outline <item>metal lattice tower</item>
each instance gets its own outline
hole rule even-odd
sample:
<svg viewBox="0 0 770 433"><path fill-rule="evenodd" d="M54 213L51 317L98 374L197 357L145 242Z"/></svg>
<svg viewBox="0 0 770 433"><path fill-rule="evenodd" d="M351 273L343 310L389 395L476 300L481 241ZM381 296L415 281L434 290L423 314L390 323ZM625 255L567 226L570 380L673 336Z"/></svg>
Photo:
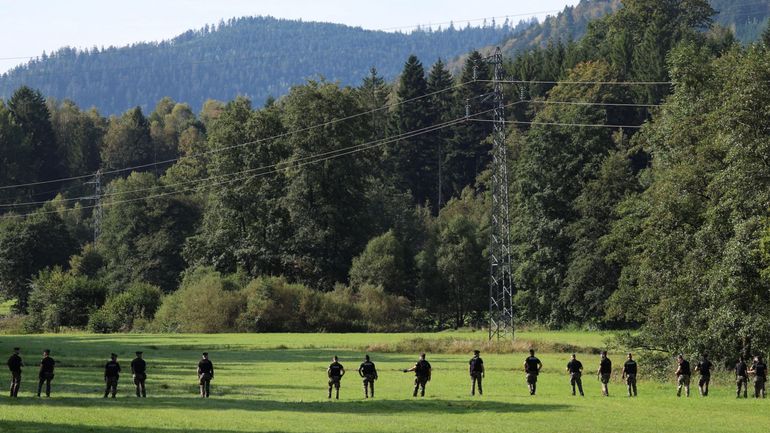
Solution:
<svg viewBox="0 0 770 433"><path fill-rule="evenodd" d="M511 269L509 186L507 152L505 134L505 114L502 82L504 78L502 53L499 46L489 60L494 68L493 89L494 101L494 123L492 158L492 195L490 251L490 293L489 298L490 318L489 339L514 338L513 287Z"/></svg>

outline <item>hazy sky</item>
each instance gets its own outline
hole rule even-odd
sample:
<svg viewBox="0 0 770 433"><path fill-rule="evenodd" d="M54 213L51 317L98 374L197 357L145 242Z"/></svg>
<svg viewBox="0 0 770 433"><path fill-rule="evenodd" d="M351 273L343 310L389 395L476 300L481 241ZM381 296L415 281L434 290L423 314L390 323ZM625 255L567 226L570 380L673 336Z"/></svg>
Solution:
<svg viewBox="0 0 770 433"><path fill-rule="evenodd" d="M196 29L223 19L248 15L271 15L276 17L340 23L372 29L392 30L397 27L406 31L416 26L454 21L458 25L465 25L466 20L509 16L514 23L528 16L542 17L569 4L576 4L578 0L305 0L35 0L0 0L0 42L0 72L27 61L27 57L40 55L43 51L50 52L64 46L83 48L96 46L123 45L134 42L168 39L189 29Z"/></svg>

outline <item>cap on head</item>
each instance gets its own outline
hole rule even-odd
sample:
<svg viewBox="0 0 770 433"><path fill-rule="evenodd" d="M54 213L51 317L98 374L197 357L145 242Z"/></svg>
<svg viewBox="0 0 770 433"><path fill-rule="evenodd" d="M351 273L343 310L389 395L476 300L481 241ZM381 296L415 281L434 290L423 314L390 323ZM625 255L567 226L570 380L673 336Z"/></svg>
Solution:
<svg viewBox="0 0 770 433"><path fill-rule="evenodd" d="M367 353L365 356L365 360L368 361L370 360L370 357Z"/></svg>
<svg viewBox="0 0 770 433"><path fill-rule="evenodd" d="M13 347L13 352L20 352L20 348L19 347L15 347L14 349Z"/></svg>
<svg viewBox="0 0 770 433"><path fill-rule="evenodd" d="M333 358L334 361L338 361L338 356L336 355L334 355Z"/></svg>
<svg viewBox="0 0 770 433"><path fill-rule="evenodd" d="M480 354L480 350L477 349L473 351L474 353L474 354L478 355Z"/></svg>
<svg viewBox="0 0 770 433"><path fill-rule="evenodd" d="M49 349L44 349L43 353L46 355L50 355L51 350Z"/></svg>
<svg viewBox="0 0 770 433"><path fill-rule="evenodd" d="M530 355L534 356L535 352L535 350L534 349L530 349L529 351Z"/></svg>
<svg viewBox="0 0 770 433"><path fill-rule="evenodd" d="M137 351L134 353L138 356L140 356L144 353L141 351Z"/></svg>
<svg viewBox="0 0 770 433"><path fill-rule="evenodd" d="M420 356L421 359L425 359L426 355L425 353L421 353Z"/></svg>
<svg viewBox="0 0 770 433"><path fill-rule="evenodd" d="M208 352L203 352L202 355L204 357L208 357L209 353L208 355Z"/></svg>
<svg viewBox="0 0 770 433"><path fill-rule="evenodd" d="M574 353L573 352L571 356L574 360L576 358L576 354Z"/></svg>
<svg viewBox="0 0 770 433"><path fill-rule="evenodd" d="M118 355L114 353L110 353L112 354L110 355L112 359L116 359L118 356Z"/></svg>

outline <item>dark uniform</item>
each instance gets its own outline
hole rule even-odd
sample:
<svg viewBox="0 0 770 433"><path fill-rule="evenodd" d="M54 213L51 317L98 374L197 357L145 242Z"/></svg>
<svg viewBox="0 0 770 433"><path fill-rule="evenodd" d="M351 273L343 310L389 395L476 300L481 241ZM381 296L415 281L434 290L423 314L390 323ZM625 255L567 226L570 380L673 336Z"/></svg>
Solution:
<svg viewBox="0 0 770 433"><path fill-rule="evenodd" d="M213 363L207 358L207 354L204 354L204 358L199 362L197 371L199 380L200 392L201 398L208 398L210 395L210 383L214 376L214 370Z"/></svg>
<svg viewBox="0 0 770 433"><path fill-rule="evenodd" d="M754 389L755 387L755 398L766 398L767 365L760 359L753 364L752 369L751 369L755 376Z"/></svg>
<svg viewBox="0 0 770 433"><path fill-rule="evenodd" d="M365 361L361 364L358 370L359 374L363 379L363 385L365 396L365 398L374 397L374 388L375 382L378 378L378 376L375 364L369 360L368 356Z"/></svg>
<svg viewBox="0 0 770 433"><path fill-rule="evenodd" d="M482 381L484 374L484 366L482 358L477 353L469 362L469 371L472 383L472 388L471 395L475 395L476 384L478 388L479 395L483 395Z"/></svg>
<svg viewBox="0 0 770 433"><path fill-rule="evenodd" d="M539 373L540 369L542 365L541 361L533 355L532 355L525 360L525 369L526 377L530 393L530 395L535 395L536 391L536 386Z"/></svg>
<svg viewBox="0 0 770 433"><path fill-rule="evenodd" d="M17 397L20 388L22 372L23 362L18 352L18 349L14 349L14 354L8 359L7 364L11 374L10 397Z"/></svg>
<svg viewBox="0 0 770 433"><path fill-rule="evenodd" d="M747 398L748 378L747 365L742 359L738 361L735 367L736 389L737 397L740 398L741 394L741 389L743 389L743 394L744 398Z"/></svg>
<svg viewBox="0 0 770 433"><path fill-rule="evenodd" d="M328 398L331 398L332 394L332 389L334 386L336 393L336 399L339 399L339 392L341 384L341 379L344 374L344 367L336 360L330 364L327 370L328 382Z"/></svg>
<svg viewBox="0 0 770 433"><path fill-rule="evenodd" d="M680 357L679 365L677 371L677 396L680 397L682 388L684 387L686 391L686 397L690 397L691 366L689 362L683 358Z"/></svg>
<svg viewBox="0 0 770 433"><path fill-rule="evenodd" d="M39 382L37 390L37 397L40 397L43 385L45 384L46 387L45 391L46 397L50 397L51 391L51 382L54 378L55 360L49 356L44 356L40 362L39 378Z"/></svg>
<svg viewBox="0 0 770 433"><path fill-rule="evenodd" d="M633 396L636 397L637 395L637 378L638 366L636 362L632 359L628 359L624 364L623 371L624 373L629 397Z"/></svg>
<svg viewBox="0 0 770 433"><path fill-rule="evenodd" d="M704 357L696 366L696 371L700 373L700 378L698 383L700 395L704 397L708 396L709 388L710 381L711 369L713 365L709 360Z"/></svg>
<svg viewBox="0 0 770 433"><path fill-rule="evenodd" d="M611 378L612 368L612 363L610 359L606 357L600 359L600 366L598 372L601 384L602 384L602 396L609 396L608 385Z"/></svg>
<svg viewBox="0 0 770 433"><path fill-rule="evenodd" d="M104 373L104 378L106 386L103 398L107 398L110 393L112 398L116 398L117 389L119 378L119 373L121 372L121 368L117 360L117 356L113 355L111 360L105 364Z"/></svg>
<svg viewBox="0 0 770 433"><path fill-rule="evenodd" d="M572 396L576 395L576 385L581 396L584 396L582 385L582 372L583 366L581 362L576 359L571 359L567 365L567 369L570 375L570 382L572 389Z"/></svg>
<svg viewBox="0 0 770 433"><path fill-rule="evenodd" d="M412 369L407 370L403 370L406 372L411 371L415 371L415 377L414 386L413 397L416 397L418 393L418 389L420 392L420 396L424 398L426 385L430 381L432 372L432 366L428 361L424 359L419 359Z"/></svg>
<svg viewBox="0 0 770 433"><path fill-rule="evenodd" d="M146 398L146 389L145 385L146 377L146 361L140 357L141 352L137 352L137 356L131 363L131 370L135 387L136 396Z"/></svg>

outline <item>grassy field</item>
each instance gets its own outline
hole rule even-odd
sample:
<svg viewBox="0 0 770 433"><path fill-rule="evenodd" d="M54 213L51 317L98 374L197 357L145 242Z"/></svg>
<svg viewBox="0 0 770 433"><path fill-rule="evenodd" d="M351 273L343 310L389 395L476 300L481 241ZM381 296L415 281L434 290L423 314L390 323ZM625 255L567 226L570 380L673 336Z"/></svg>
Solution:
<svg viewBox="0 0 770 433"><path fill-rule="evenodd" d="M389 347L400 342L440 338L485 341L483 333L443 333L439 334L371 334L129 335L107 336L84 335L0 336L0 354L8 354L13 346L21 346L27 367L19 399L0 398L0 432L142 432L189 433L218 432L507 432L519 430L530 432L755 432L766 432L770 423L770 401L736 400L731 386L724 379L708 399L699 398L694 387L691 399L676 399L674 385L641 380L639 398L628 399L618 377L613 380L610 398L601 398L599 384L591 374L584 376L586 398L572 397L564 370L568 355L564 353L538 353L545 365L537 396L529 397L521 367L525 354L483 354L487 368L484 397L470 397L467 364L470 354L428 354L435 371L425 399L411 398L412 376L399 371L414 364L416 353L371 353L380 370L376 400L364 400L356 369L367 346ZM135 350L143 350L149 365L148 399L135 399L129 373L122 376L117 400L102 400L102 367L110 352L117 352L126 371ZM582 347L586 353L603 346L608 336L596 333L532 332L518 334L518 338L537 344L559 343ZM43 348L51 348L58 364L52 399L34 399L37 360ZM210 400L197 399L195 367L203 350L209 351L217 369ZM339 401L327 401L325 369L334 353L348 369ZM592 353L578 355L589 370L594 370L598 357ZM616 365L621 364L621 354L612 354Z"/></svg>

